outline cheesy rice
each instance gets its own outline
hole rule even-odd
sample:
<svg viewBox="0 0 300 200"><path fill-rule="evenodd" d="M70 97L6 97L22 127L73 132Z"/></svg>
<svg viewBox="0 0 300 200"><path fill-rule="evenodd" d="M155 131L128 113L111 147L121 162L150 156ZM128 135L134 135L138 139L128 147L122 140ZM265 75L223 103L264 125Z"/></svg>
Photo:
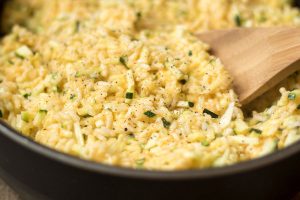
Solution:
<svg viewBox="0 0 300 200"><path fill-rule="evenodd" d="M223 166L263 156L289 145L300 139L300 76L297 72L274 89L254 102L253 110L267 109L263 111L253 111L252 117L245 117L232 87L232 79L219 59L209 54L209 46L196 38L193 34L209 30L238 27L275 26L289 25L296 26L300 24L300 12L287 0L83 0L10 0L6 5L3 17L2 30L8 34L0 42L0 117L23 134L42 144L62 152L82 158L112 165L135 168L162 170L174 170Z"/></svg>

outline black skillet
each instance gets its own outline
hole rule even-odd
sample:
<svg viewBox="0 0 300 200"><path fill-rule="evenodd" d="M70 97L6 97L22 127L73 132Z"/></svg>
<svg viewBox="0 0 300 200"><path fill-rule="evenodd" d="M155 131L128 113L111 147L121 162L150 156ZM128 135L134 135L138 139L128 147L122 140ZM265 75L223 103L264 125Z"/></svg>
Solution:
<svg viewBox="0 0 300 200"><path fill-rule="evenodd" d="M273 200L280 200L289 199L300 190L300 142L266 157L226 167L214 169L192 170L172 172L135 170L115 167L82 160L52 150L36 143L21 135L0 120L0 175L24 200L43 200L47 199L60 200L71 200L116 199L145 200L176 199L187 200L226 199Z"/></svg>

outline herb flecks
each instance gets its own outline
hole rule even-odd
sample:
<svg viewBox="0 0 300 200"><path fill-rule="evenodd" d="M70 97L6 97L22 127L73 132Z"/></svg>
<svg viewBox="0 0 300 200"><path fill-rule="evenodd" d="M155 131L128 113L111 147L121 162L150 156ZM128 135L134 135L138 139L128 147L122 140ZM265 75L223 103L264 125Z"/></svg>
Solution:
<svg viewBox="0 0 300 200"><path fill-rule="evenodd" d="M31 93L26 93L22 96L26 99L28 99L31 95Z"/></svg>
<svg viewBox="0 0 300 200"><path fill-rule="evenodd" d="M219 116L215 113L207 109L204 109L203 112L203 114L207 114L211 116L213 118L218 118Z"/></svg>
<svg viewBox="0 0 300 200"><path fill-rule="evenodd" d="M297 96L295 93L291 92L288 94L288 99L291 100L295 100Z"/></svg>
<svg viewBox="0 0 300 200"><path fill-rule="evenodd" d="M151 111L147 111L144 113L147 117L152 118L156 116L156 114Z"/></svg>
<svg viewBox="0 0 300 200"><path fill-rule="evenodd" d="M119 62L127 69L129 69L128 64L127 66L128 57L126 56L122 56L119 58Z"/></svg>
<svg viewBox="0 0 300 200"><path fill-rule="evenodd" d="M142 17L142 13L140 12L136 12L136 16L137 20L140 20Z"/></svg>
<svg viewBox="0 0 300 200"><path fill-rule="evenodd" d="M80 72L76 72L75 74L75 78L79 78L81 76Z"/></svg>
<svg viewBox="0 0 300 200"><path fill-rule="evenodd" d="M128 136L130 139L134 139L135 137L136 136L132 133L129 133Z"/></svg>
<svg viewBox="0 0 300 200"><path fill-rule="evenodd" d="M168 121L164 118L162 118L163 125L165 128L169 128L171 126L171 122Z"/></svg>
<svg viewBox="0 0 300 200"><path fill-rule="evenodd" d="M71 100L75 99L76 95L75 94L71 94L70 97Z"/></svg>
<svg viewBox="0 0 300 200"><path fill-rule="evenodd" d="M127 100L128 99L133 99L134 94L131 92L127 92L125 96Z"/></svg>
<svg viewBox="0 0 300 200"><path fill-rule="evenodd" d="M56 86L56 91L57 93L61 93L62 92L62 88L58 86Z"/></svg>
<svg viewBox="0 0 300 200"><path fill-rule="evenodd" d="M42 109L40 109L39 112L41 114L47 114L48 112L48 110Z"/></svg>
<svg viewBox="0 0 300 200"><path fill-rule="evenodd" d="M188 82L187 81L186 79L183 79L179 80L179 83L183 85L184 85Z"/></svg>
<svg viewBox="0 0 300 200"><path fill-rule="evenodd" d="M88 118L93 117L93 116L89 114L86 114L81 117L86 118Z"/></svg>
<svg viewBox="0 0 300 200"><path fill-rule="evenodd" d="M250 130L250 134L251 132L255 132L257 134L262 134L262 130L254 128L251 128Z"/></svg>
<svg viewBox="0 0 300 200"><path fill-rule="evenodd" d="M242 23L242 19L240 15L238 14L237 13L234 17L234 21L236 26L241 27L243 22Z"/></svg>
<svg viewBox="0 0 300 200"><path fill-rule="evenodd" d="M78 33L80 31L81 23L79 20L76 20L75 25L75 33Z"/></svg>
<svg viewBox="0 0 300 200"><path fill-rule="evenodd" d="M192 107L190 108L194 107L195 104L192 102L188 102L189 107Z"/></svg>

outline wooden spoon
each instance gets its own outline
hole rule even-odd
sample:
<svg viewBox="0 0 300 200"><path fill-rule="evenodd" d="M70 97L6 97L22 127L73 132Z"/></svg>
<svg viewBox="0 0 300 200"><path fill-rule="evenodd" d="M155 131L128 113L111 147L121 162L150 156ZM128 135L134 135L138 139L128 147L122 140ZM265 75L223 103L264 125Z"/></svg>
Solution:
<svg viewBox="0 0 300 200"><path fill-rule="evenodd" d="M288 76L300 69L300 28L288 27L283 27L279 28L245 28L225 30L212 31L196 35L202 40L211 46L213 54L219 57L233 78L234 88L240 99L242 105L248 104L251 101L273 87Z"/></svg>

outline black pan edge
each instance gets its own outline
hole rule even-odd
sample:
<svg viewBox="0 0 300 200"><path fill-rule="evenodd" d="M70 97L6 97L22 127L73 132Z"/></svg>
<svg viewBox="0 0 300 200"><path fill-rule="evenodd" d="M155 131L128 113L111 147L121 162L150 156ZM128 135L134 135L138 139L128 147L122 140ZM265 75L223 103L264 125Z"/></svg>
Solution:
<svg viewBox="0 0 300 200"><path fill-rule="evenodd" d="M29 149L35 153L40 154L52 160L81 169L102 174L133 178L155 180L181 180L204 179L242 173L259 169L287 159L295 154L300 152L300 141L284 149L271 154L267 156L235 164L234 165L217 168L200 169L176 171L161 171L139 170L108 165L85 160L63 153L57 151L37 143L34 141L22 135L8 125L4 122L0 120L0 133L18 144L23 146Z"/></svg>
<svg viewBox="0 0 300 200"><path fill-rule="evenodd" d="M106 174L114 176L131 178L155 180L182 180L203 179L207 179L217 177L227 176L235 174L240 174L244 172L256 170L288 159L296 154L300 154L300 141L282 150L273 153L264 157L259 158L235 164L234 165L217 168L200 169L179 171L159 171L139 170L119 167L83 160L73 156L59 152L38 143L22 135L17 131L9 126L8 124L1 120L0 121L0 134L1 134L18 144L23 146L35 153L42 155L54 161L62 163L79 169L102 174ZM300 8L300 0L294 0L294 6ZM0 0L0 13L1 13L3 4L6 0Z"/></svg>

